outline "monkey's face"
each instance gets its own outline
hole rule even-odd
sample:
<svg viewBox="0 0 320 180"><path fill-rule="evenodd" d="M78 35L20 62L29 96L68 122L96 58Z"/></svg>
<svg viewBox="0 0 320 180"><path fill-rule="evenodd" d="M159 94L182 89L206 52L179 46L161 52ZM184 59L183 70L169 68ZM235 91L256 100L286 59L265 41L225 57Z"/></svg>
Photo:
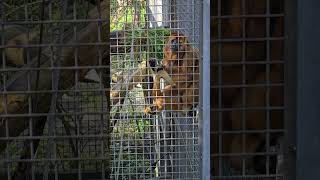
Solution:
<svg viewBox="0 0 320 180"><path fill-rule="evenodd" d="M173 33L169 38L167 43L164 49L165 54L164 54L166 59L175 60L179 59L183 59L183 58L185 54L188 49L188 42L186 37L182 35L177 33Z"/></svg>
<svg viewBox="0 0 320 180"><path fill-rule="evenodd" d="M163 67L162 66L158 64L157 60L153 58L151 58L150 60L149 58L149 62L148 60L150 68L155 72L157 72L163 69Z"/></svg>

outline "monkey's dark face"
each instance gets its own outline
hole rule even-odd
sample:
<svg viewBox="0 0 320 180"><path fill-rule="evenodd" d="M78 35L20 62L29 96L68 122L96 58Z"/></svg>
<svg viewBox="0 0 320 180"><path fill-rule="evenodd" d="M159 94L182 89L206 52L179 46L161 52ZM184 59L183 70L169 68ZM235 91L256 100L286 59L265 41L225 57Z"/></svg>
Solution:
<svg viewBox="0 0 320 180"><path fill-rule="evenodd" d="M184 56L187 50L187 39L186 37L175 33L170 36L167 44L165 48L165 56L170 59L182 59Z"/></svg>
<svg viewBox="0 0 320 180"><path fill-rule="evenodd" d="M159 65L156 59L152 58L150 59L149 60L149 64L151 69L155 72L157 72L163 69L162 66Z"/></svg>
<svg viewBox="0 0 320 180"><path fill-rule="evenodd" d="M183 43L181 39L182 38L176 38L171 40L171 44L170 48L172 52L178 53L179 52L183 52L185 48L184 49Z"/></svg>
<svg viewBox="0 0 320 180"><path fill-rule="evenodd" d="M155 68L157 66L157 62L156 59L152 58L149 59L149 64L151 68Z"/></svg>

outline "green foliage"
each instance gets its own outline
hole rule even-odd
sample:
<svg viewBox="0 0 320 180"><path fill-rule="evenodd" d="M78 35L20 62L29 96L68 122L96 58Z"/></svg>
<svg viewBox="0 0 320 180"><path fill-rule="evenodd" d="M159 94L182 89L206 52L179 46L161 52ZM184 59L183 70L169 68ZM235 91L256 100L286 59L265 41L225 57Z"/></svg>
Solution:
<svg viewBox="0 0 320 180"><path fill-rule="evenodd" d="M116 8L112 6L115 6L115 4L111 4L111 12L117 19L116 18L115 22L111 22L110 27L110 31L125 30L129 28L134 23L134 7L132 6L125 7L125 10L120 14L115 14L117 13L115 10ZM139 22L135 22L136 23L138 27L143 27L145 26L145 22L146 8L142 6L141 8L140 6L140 12L137 13L140 15L139 20L140 20ZM113 18L112 16L111 19ZM118 17L116 16L118 15Z"/></svg>
<svg viewBox="0 0 320 180"><path fill-rule="evenodd" d="M131 69L136 69L140 62L152 58L158 59L158 63L161 63L163 56L163 48L166 42L166 37L170 35L170 31L167 29L161 28L163 29L140 29L128 31L125 36L125 40L126 54L117 54L111 56L111 62L112 68L116 70L127 71ZM133 60L131 54L131 47L134 47L134 54Z"/></svg>
<svg viewBox="0 0 320 180"><path fill-rule="evenodd" d="M131 16L133 9L134 8L127 8L125 13L120 16L116 23L111 23L110 28L111 31L122 30L126 29L125 28L125 24L132 21L132 14Z"/></svg>
<svg viewBox="0 0 320 180"><path fill-rule="evenodd" d="M145 29L133 30L133 33L127 33L126 40L126 46L130 47L133 38L134 44L136 47L140 48L140 52L146 52L147 56L146 58L155 58L159 60L163 59L163 48L166 42L166 37L170 35L170 31L168 29L162 28L160 29Z"/></svg>
<svg viewBox="0 0 320 180"><path fill-rule="evenodd" d="M137 120L137 132L144 132L146 127L150 126L150 122L146 120L140 119L141 120Z"/></svg>
<svg viewBox="0 0 320 180"><path fill-rule="evenodd" d="M170 35L170 31L167 29L153 29L147 31L148 35L147 35L149 42L148 41L149 46L151 46L149 50L150 50L150 58L163 59L163 47L166 42L165 41L165 37L166 37Z"/></svg>

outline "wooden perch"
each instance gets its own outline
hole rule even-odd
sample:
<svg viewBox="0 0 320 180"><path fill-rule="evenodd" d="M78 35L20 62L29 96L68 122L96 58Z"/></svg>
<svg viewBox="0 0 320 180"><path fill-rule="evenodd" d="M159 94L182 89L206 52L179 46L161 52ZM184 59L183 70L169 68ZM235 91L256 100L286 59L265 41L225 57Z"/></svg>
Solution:
<svg viewBox="0 0 320 180"><path fill-rule="evenodd" d="M14 74L6 83L5 90L2 86L1 89L2 94L0 97L0 111L1 115L14 115L19 114L24 116L22 117L9 117L3 116L0 120L0 138L7 137L7 133L11 137L19 136L24 129L28 128L29 122L29 118L27 115L29 112L29 98L33 99L35 95L31 96L25 92L28 90L28 82L30 82L30 89L34 90L36 86L37 72L33 71L28 72L22 69L29 67L36 67L37 58L33 58L29 64L25 65L21 68L22 70ZM67 67L74 66L74 61L75 50L77 47L78 55L78 66L95 66L99 65L99 51L103 54L109 55L109 48L108 44L109 36L109 24L103 21L99 27L97 22L92 22L83 28L77 35L78 39L77 41L69 40L64 44L87 43L92 43L101 42L106 44L104 45L81 46L66 48L62 49L61 57L58 58L62 67ZM75 70L61 70L60 72L59 89L69 89L75 85ZM51 70L40 70L39 75L38 90L51 90L52 80L53 79ZM51 105L51 93L38 93L36 95L40 101L38 102L36 113L48 113ZM105 0L100 4L101 12L101 19L105 19L109 18L109 1ZM41 60L41 67L52 67L50 56L42 53ZM89 13L90 18L98 19L99 15L96 8L93 8ZM79 69L79 79L81 80L89 69ZM6 147L7 143L0 142L0 154ZM109 58L107 57L107 61L102 61L102 65L109 66ZM22 94L11 94L10 91L20 91ZM50 52L50 48L45 48L44 51ZM33 117L34 120L41 119L41 117ZM98 32L100 32L100 41L98 38ZM65 37L65 39L74 39L69 37ZM105 75L106 78L109 75Z"/></svg>

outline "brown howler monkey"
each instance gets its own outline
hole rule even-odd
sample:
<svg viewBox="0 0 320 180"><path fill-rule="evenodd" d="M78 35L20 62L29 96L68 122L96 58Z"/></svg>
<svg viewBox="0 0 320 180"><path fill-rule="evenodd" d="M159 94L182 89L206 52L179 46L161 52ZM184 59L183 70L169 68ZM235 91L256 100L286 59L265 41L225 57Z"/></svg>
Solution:
<svg viewBox="0 0 320 180"><path fill-rule="evenodd" d="M169 38L164 48L164 58L162 62L162 67L156 70L153 84L152 95L154 99L152 107L146 107L145 112L148 113L152 113L155 111L169 110L189 112L198 102L199 71L199 53L198 49L192 47L189 43L186 36L180 33L173 32ZM163 72L167 72L174 83L165 86L162 90L160 81L163 76Z"/></svg>

